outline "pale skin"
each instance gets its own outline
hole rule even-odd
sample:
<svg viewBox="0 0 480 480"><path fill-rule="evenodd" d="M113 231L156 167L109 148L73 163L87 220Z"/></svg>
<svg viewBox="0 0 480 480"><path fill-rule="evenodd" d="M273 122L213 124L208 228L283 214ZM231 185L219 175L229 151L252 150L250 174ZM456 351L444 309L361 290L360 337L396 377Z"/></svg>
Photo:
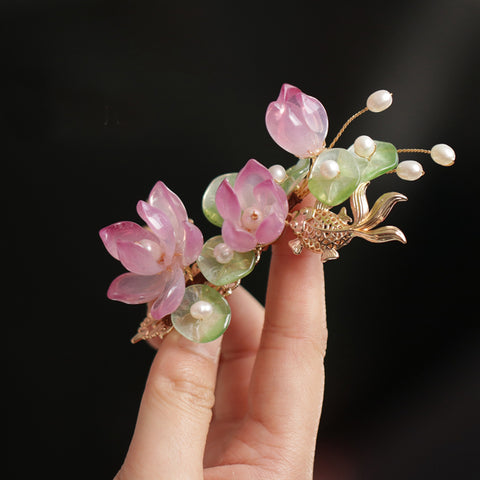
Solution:
<svg viewBox="0 0 480 480"><path fill-rule="evenodd" d="M293 234L287 232L273 245L265 308L241 286L228 299L232 312L232 322L223 337L207 344L194 344L173 331L161 341L151 342L158 350L153 361L144 392L133 437L123 465L114 480L312 480L314 455L324 389L324 360L327 338L323 270L319 255L306 251L294 256L287 245Z"/></svg>

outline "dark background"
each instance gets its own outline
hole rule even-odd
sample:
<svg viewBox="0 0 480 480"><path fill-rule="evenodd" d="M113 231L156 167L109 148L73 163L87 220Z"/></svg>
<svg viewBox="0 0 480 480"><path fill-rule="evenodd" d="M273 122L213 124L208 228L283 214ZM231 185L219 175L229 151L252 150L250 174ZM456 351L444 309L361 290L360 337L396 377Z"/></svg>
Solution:
<svg viewBox="0 0 480 480"><path fill-rule="evenodd" d="M253 2L203 2L32 0L1 2L3 79L9 83L3 90L4 148L3 173L8 229L5 257L13 263L8 282L12 288L4 302L8 344L8 409L8 478L112 478L121 464L133 430L137 409L153 352L147 345L128 343L144 313L143 306L128 306L105 299L109 282L124 269L106 253L96 231L117 220L138 220L134 207L160 178L182 198L190 215L208 237L219 232L202 217L201 196L209 181L219 174L239 170L252 156L267 166L277 163L289 166L296 160L271 141L264 125L265 108L286 81L321 100L330 116L330 141L346 119L361 108L370 92L384 88L394 92L394 105L383 114L366 114L351 125L337 146L348 147L360 133L393 143L399 148L428 148L443 141L455 147L458 162L449 169L436 165L428 156L410 157L421 161L427 174L418 182L404 182L393 174L374 181L369 190L370 202L385 191L398 190L410 198L393 209L388 222L403 229L409 242L377 245L357 240L341 251L340 260L326 264L329 340L324 409L319 433L316 475L324 480L428 479L479 478L479 354L477 254L478 103L479 7L478 0L425 0L414 2ZM268 264L267 256L244 284L263 300Z"/></svg>

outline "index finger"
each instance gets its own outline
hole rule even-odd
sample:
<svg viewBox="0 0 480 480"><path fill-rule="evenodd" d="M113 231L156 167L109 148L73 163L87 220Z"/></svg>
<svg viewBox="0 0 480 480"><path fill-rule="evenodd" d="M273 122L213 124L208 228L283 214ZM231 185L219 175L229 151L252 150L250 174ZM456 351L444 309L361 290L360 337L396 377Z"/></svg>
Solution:
<svg viewBox="0 0 480 480"><path fill-rule="evenodd" d="M323 360L325 353L327 337L323 269L323 265L320 256L305 249L300 256L294 255L289 247L288 241L296 237L288 228L277 243L273 245L266 302L264 329L255 367L252 377L249 415L277 437L289 437L293 451L311 452L314 448L323 398L324 380Z"/></svg>

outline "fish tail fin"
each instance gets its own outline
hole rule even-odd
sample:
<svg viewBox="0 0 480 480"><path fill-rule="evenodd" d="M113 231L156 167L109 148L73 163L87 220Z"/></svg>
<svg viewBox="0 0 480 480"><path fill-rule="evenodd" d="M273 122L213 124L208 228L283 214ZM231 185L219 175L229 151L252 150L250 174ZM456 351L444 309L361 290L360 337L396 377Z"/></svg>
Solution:
<svg viewBox="0 0 480 480"><path fill-rule="evenodd" d="M380 223L384 221L396 203L402 201L406 201L407 197L400 193L394 192L390 192L384 194L378 198L371 210L364 217L361 221L357 223L356 227L365 230L370 230Z"/></svg>
<svg viewBox="0 0 480 480"><path fill-rule="evenodd" d="M359 237L364 239L370 242L377 243L382 243L392 241L399 241L404 244L407 243L406 237L402 231L398 228L394 226L384 226L376 229L370 230L356 230L353 232L353 236Z"/></svg>

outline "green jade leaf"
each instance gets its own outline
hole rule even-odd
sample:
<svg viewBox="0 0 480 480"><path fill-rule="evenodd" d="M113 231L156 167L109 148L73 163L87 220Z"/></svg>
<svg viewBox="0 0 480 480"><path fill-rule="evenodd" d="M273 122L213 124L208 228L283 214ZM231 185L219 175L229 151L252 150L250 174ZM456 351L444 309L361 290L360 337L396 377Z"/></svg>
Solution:
<svg viewBox="0 0 480 480"><path fill-rule="evenodd" d="M296 164L286 170L287 178L280 184L283 189L287 195L290 195L305 177L309 171L310 163L310 158L299 159Z"/></svg>
<svg viewBox="0 0 480 480"><path fill-rule="evenodd" d="M217 261L214 254L214 250L217 245L224 242L222 236L216 236L211 238L205 243L197 260L197 264L205 278L211 283L217 286L227 285L233 283L251 273L255 265L255 251L251 251L243 253L237 252L233 252L233 258L227 263L221 263Z"/></svg>
<svg viewBox="0 0 480 480"><path fill-rule="evenodd" d="M343 202L348 199L360 182L361 160L366 161L344 149L340 148L326 149L318 156L313 167L311 175L308 184L310 192L321 202L329 206L334 206ZM337 162L340 171L338 175L332 179L325 178L321 173L321 164L329 159Z"/></svg>
<svg viewBox="0 0 480 480"><path fill-rule="evenodd" d="M216 193L218 188L223 180L227 178L231 186L233 187L238 173L227 173L219 176L212 180L205 191L202 200L202 209L205 216L210 222L216 226L221 227L223 223L223 219L220 215L216 206L215 199Z"/></svg>
<svg viewBox="0 0 480 480"><path fill-rule="evenodd" d="M181 335L194 342L199 343L206 343L214 340L224 333L230 323L231 315L230 306L223 296L213 288L207 285L202 284L198 284L187 287L182 301L177 310L171 314L171 320L174 327ZM191 306L200 301L205 302L209 305L210 312L201 318L195 318L191 312Z"/></svg>
<svg viewBox="0 0 480 480"><path fill-rule="evenodd" d="M375 140L376 149L373 155L368 159L360 157L355 154L353 145L349 147L348 151L354 155L363 166L361 172L360 182L366 182L374 179L396 168L398 164L398 153L396 147L390 143Z"/></svg>

